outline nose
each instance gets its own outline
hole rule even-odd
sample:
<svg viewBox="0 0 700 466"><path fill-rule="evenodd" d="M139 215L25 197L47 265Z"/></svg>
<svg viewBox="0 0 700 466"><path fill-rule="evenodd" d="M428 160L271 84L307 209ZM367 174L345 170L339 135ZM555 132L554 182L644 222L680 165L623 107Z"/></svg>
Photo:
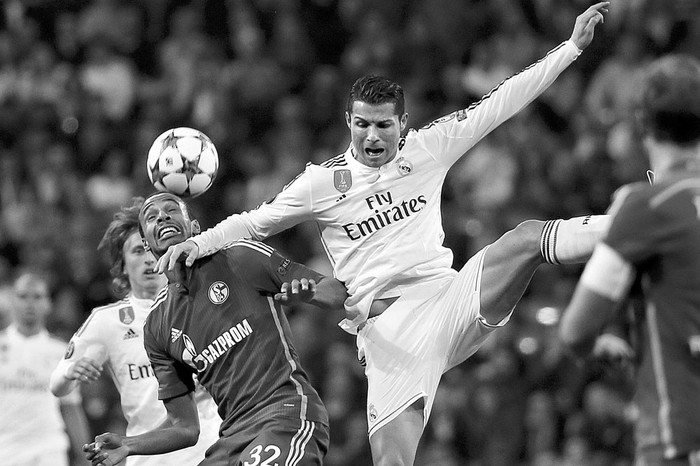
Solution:
<svg viewBox="0 0 700 466"><path fill-rule="evenodd" d="M160 210L158 213L157 219L159 222L165 220L170 219L171 217L169 213L163 210Z"/></svg>
<svg viewBox="0 0 700 466"><path fill-rule="evenodd" d="M370 125L367 129L367 135L366 137L367 141L373 142L378 140L379 139L378 134L378 130L374 125Z"/></svg>

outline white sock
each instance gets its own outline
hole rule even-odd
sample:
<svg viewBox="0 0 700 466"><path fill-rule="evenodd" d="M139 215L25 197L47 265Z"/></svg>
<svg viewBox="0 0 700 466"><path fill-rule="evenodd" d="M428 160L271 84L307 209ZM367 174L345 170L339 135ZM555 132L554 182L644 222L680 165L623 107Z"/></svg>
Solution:
<svg viewBox="0 0 700 466"><path fill-rule="evenodd" d="M582 217L577 217L566 220L560 219L547 221L541 233L540 242L541 254L547 263L556 264L569 264L585 262L590 256L596 243L607 231L610 220L610 215L589 215Z"/></svg>

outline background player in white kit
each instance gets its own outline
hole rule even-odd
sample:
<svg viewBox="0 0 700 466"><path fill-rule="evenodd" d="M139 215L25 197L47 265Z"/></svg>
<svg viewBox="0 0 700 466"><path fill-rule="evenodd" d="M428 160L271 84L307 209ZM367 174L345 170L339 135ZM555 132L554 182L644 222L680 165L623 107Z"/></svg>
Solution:
<svg viewBox="0 0 700 466"><path fill-rule="evenodd" d="M82 383L93 382L99 377L105 365L120 394L121 407L127 422L127 435L136 435L150 430L161 424L166 419L166 410L157 395L158 383L143 345L143 326L157 292L167 283L165 277L154 272L155 259L150 251L145 251L138 227L138 213L144 199L135 197L133 204L117 212L100 242L99 249L106 251L110 261L115 291L120 294L129 293L121 300L95 309L71 340L65 358L56 366L51 379L51 391L58 396L72 392ZM206 449L216 441L221 420L211 398L200 385L196 392L201 432L198 443L192 447L164 455L130 457L126 462L130 465L170 465L175 466L197 464L204 458Z"/></svg>
<svg viewBox="0 0 700 466"><path fill-rule="evenodd" d="M59 399L55 398L49 390L49 377L52 370L66 351L66 343L49 334L45 326L46 319L52 310L48 283L44 277L32 272L25 272L20 274L14 282L11 324L0 332L0 439L0 464L7 466L67 466L69 462L69 445L74 464L85 464L81 447L83 443L91 437L85 415L81 405L80 392L75 392Z"/></svg>
<svg viewBox="0 0 700 466"><path fill-rule="evenodd" d="M373 76L361 77L353 86L347 102L346 119L353 141L347 151L319 165L310 165L273 200L252 211L232 216L200 235L173 247L159 260L158 271L172 270L184 256L186 265L242 237L260 240L309 219L316 222L336 277L348 286L347 317L341 326L356 334L360 359L365 360L368 383L368 424L373 459L376 464L412 464L442 374L474 353L491 331L505 324L539 264L585 261L605 228L607 217L590 217L565 220L524 222L472 257L459 273L452 268L452 254L443 244L440 204L442 185L449 168L482 138L541 94L592 40L595 28L610 2L600 2L578 16L571 38L548 53L542 60L503 82L477 103L439 119L422 129L400 137L407 124L402 87L389 79Z"/></svg>

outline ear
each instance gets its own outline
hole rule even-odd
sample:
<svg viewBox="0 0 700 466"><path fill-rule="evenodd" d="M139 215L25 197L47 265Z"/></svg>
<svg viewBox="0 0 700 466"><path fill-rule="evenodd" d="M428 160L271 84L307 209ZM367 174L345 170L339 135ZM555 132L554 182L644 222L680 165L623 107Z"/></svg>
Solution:
<svg viewBox="0 0 700 466"><path fill-rule="evenodd" d="M201 227L198 221L199 220L193 219L191 222L191 230L192 236L199 234L201 231Z"/></svg>
<svg viewBox="0 0 700 466"><path fill-rule="evenodd" d="M143 237L142 239L142 243L145 251L147 251L147 252L151 250L150 247L147 242Z"/></svg>
<svg viewBox="0 0 700 466"><path fill-rule="evenodd" d="M345 114L345 118L346 124L350 129L351 125L351 118L350 114L346 111Z"/></svg>
<svg viewBox="0 0 700 466"><path fill-rule="evenodd" d="M405 130L407 125L409 114L405 112L400 118L400 130L403 131Z"/></svg>

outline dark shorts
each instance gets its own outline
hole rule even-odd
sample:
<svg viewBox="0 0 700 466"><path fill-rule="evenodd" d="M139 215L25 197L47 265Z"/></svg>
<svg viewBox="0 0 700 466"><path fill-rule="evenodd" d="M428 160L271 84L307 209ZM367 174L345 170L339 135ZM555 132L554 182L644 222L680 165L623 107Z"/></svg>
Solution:
<svg viewBox="0 0 700 466"><path fill-rule="evenodd" d="M252 466L262 465L307 466L321 466L329 445L329 427L321 423L288 418L273 418L262 424L257 423L246 428L238 430L230 435L224 435L207 450L205 459L198 466L237 466L241 465Z"/></svg>

